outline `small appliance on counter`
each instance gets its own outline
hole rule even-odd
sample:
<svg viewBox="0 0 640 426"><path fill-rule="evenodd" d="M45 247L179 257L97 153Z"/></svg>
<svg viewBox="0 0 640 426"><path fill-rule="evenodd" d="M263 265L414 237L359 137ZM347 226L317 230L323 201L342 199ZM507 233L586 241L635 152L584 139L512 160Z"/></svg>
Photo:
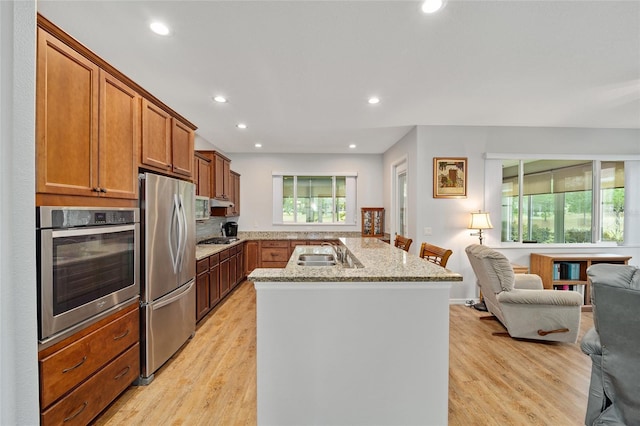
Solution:
<svg viewBox="0 0 640 426"><path fill-rule="evenodd" d="M237 235L238 226L237 222L226 222L223 226L224 231L224 235L227 237L236 237Z"/></svg>

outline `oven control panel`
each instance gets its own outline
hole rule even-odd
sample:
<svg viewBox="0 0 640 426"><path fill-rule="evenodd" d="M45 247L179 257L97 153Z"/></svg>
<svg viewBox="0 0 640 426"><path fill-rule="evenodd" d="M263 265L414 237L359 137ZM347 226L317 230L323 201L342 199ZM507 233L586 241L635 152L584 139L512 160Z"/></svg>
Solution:
<svg viewBox="0 0 640 426"><path fill-rule="evenodd" d="M98 209L94 208L68 207L38 207L39 211L37 216L38 224L38 228L43 229L47 228L58 229L93 226L115 225L136 223L139 222L139 209L135 208L102 208Z"/></svg>

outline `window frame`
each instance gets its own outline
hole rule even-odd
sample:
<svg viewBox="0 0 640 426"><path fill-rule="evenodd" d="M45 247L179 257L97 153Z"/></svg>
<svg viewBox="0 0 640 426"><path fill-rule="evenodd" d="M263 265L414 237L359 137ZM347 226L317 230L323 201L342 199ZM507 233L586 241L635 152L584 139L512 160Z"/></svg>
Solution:
<svg viewBox="0 0 640 426"><path fill-rule="evenodd" d="M356 225L357 193L357 172L272 172L273 194L273 203L272 224L275 225L318 227L331 226L352 226ZM346 199L345 204L346 216L344 222L285 222L283 219L283 206L284 194L283 187L284 177L291 177L295 177L296 183L298 177L320 177L332 179L332 197L335 203L336 191L336 178L341 177L345 177L345 183ZM294 186L294 208L297 208L297 182ZM335 205L334 203L334 215L335 213Z"/></svg>
<svg viewBox="0 0 640 426"><path fill-rule="evenodd" d="M596 218L597 226L593 231L597 238L592 238L592 242L584 243L553 243L535 244L518 241L502 241L501 232L501 227L498 226L488 232L492 240L497 242L493 245L507 248L512 247L530 248L534 245L541 249L546 248L596 247L610 247L628 244L626 227L628 223L626 208L624 213L625 223L624 240L620 242L600 240L601 222L600 190L601 180L599 165L603 162L625 162L625 200L629 194L627 186L627 162L635 162L640 161L640 155L602 155L584 154L578 155L564 154L500 153L485 153L485 184L484 198L486 209L496 218L494 223L502 223L502 192L487 189L497 186L501 188L502 180L502 160L584 160L598 163L597 175L594 170L593 180L597 180L597 197L595 187L592 186L594 195L592 202L597 205L597 217L594 209L591 216ZM519 233L522 237L522 229Z"/></svg>

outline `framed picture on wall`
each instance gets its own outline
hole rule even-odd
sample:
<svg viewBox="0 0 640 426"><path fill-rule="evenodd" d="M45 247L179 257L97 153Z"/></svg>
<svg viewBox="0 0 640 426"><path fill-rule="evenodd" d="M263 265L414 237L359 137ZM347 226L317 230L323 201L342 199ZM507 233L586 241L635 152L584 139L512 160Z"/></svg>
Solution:
<svg viewBox="0 0 640 426"><path fill-rule="evenodd" d="M433 163L433 198L466 198L467 194L467 158L455 157L435 157Z"/></svg>

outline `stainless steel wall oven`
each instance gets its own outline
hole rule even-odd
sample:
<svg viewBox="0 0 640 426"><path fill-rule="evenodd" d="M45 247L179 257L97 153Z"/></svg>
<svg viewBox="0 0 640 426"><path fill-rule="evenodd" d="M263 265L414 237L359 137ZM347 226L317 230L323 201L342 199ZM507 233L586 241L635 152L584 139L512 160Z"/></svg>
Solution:
<svg viewBox="0 0 640 426"><path fill-rule="evenodd" d="M37 212L38 306L38 328L40 344L51 344L117 310L139 296L140 283L139 248L139 208L39 207Z"/></svg>

